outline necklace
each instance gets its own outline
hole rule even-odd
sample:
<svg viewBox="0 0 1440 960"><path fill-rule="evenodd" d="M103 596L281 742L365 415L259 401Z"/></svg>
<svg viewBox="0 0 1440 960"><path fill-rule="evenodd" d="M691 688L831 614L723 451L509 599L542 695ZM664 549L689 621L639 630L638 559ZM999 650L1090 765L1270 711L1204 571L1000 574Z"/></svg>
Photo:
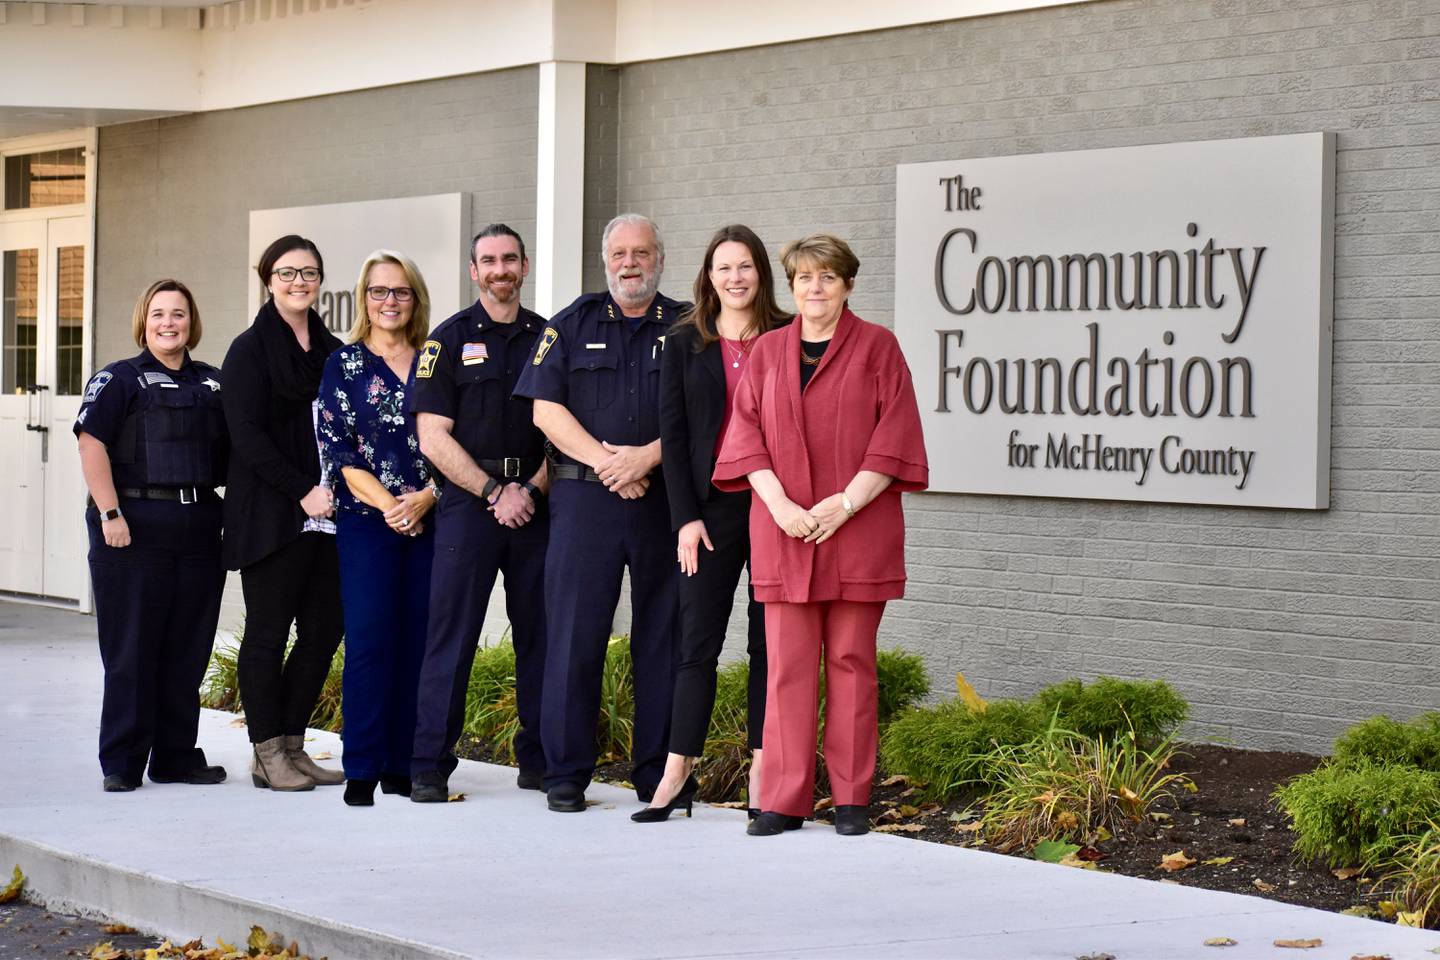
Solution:
<svg viewBox="0 0 1440 960"><path fill-rule="evenodd" d="M737 369L741 366L741 362L745 355L744 347L738 348L733 347L728 339L722 337L721 341L725 346L728 352L733 350L731 367Z"/></svg>
<svg viewBox="0 0 1440 960"><path fill-rule="evenodd" d="M823 359L824 353L822 352L820 356L813 357L807 353L802 342L800 351L802 363L808 366L818 366Z"/></svg>
<svg viewBox="0 0 1440 960"><path fill-rule="evenodd" d="M412 349L408 343L401 344L399 348L392 353L387 354L381 351L377 346L367 342L366 346L377 356L386 361L394 360L408 353Z"/></svg>

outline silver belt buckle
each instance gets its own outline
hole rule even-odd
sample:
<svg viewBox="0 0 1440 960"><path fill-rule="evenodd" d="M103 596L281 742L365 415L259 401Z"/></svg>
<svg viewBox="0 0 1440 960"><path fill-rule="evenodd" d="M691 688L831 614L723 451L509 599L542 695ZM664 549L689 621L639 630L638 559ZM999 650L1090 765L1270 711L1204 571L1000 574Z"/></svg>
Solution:
<svg viewBox="0 0 1440 960"><path fill-rule="evenodd" d="M508 478L520 477L520 458L516 457L505 457L502 462L503 477Z"/></svg>
<svg viewBox="0 0 1440 960"><path fill-rule="evenodd" d="M195 504L198 500L198 490L193 487L179 489L180 504Z"/></svg>

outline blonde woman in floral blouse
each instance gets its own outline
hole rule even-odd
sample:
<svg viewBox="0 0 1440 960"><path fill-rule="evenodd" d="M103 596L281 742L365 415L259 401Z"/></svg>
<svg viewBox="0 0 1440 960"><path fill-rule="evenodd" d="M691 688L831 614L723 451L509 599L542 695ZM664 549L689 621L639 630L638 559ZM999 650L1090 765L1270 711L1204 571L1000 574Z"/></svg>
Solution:
<svg viewBox="0 0 1440 960"><path fill-rule="evenodd" d="M420 450L407 398L414 386L417 351L428 333L429 297L423 278L408 257L380 249L365 260L355 292L358 318L346 345L328 357L321 382L318 432L324 461L335 486L336 524L346 641L343 687L345 802L353 806L372 806L375 787L408 797L411 744L415 723L418 675L425 648L433 538L426 520L438 497Z"/></svg>

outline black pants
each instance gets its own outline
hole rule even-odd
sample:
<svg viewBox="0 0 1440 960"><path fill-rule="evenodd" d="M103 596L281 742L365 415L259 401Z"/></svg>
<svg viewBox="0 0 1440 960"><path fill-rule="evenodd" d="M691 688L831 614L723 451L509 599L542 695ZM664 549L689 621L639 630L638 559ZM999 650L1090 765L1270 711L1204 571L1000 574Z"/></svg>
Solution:
<svg viewBox="0 0 1440 960"><path fill-rule="evenodd" d="M245 629L238 656L238 681L251 741L257 743L283 735L303 735L343 634L337 549L334 535L308 531L279 550L241 570L242 586L246 609ZM285 652L292 622L298 637L287 659Z"/></svg>
<svg viewBox="0 0 1440 960"><path fill-rule="evenodd" d="M225 574L220 557L221 504L218 498L208 492L197 504L125 499L122 504L133 541L123 549L106 546L95 506L85 512L90 542L89 558L101 654L105 670L99 750L102 772L139 782L148 760L152 776L181 777L206 761L195 745L200 710L198 690L208 663L218 619Z"/></svg>
<svg viewBox="0 0 1440 960"><path fill-rule="evenodd" d="M694 576L680 576L681 636L672 711L670 753L693 757L702 755L716 695L716 672L742 568L748 565L750 549L748 527L751 499L750 493L723 493L712 488L710 499L699 506L714 552L700 545L698 568ZM752 749L760 749L764 722L767 669L763 605L755 600L753 587L749 589L748 638L749 671L747 709L748 740Z"/></svg>

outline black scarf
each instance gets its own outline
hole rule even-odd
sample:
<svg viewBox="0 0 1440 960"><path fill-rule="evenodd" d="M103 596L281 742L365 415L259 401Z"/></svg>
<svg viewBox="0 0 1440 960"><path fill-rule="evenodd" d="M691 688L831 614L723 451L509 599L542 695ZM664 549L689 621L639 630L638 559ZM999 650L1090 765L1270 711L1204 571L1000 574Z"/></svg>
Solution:
<svg viewBox="0 0 1440 960"><path fill-rule="evenodd" d="M281 315L272 300L266 300L258 312L255 324L265 356L268 375L273 390L279 398L295 401L313 401L317 396L324 365L328 355L340 346L339 342L325 327L320 315L313 309L308 311L309 352L302 351L289 325Z"/></svg>

